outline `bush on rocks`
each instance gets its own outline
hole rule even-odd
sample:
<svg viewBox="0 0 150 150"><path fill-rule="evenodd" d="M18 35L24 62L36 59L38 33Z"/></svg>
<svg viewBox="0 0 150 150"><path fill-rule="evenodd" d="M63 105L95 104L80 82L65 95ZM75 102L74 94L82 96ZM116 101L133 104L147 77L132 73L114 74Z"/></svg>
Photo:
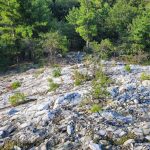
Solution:
<svg viewBox="0 0 150 150"><path fill-rule="evenodd" d="M74 73L74 78L75 82L73 83L77 86L80 85L84 82L89 80L89 79L88 75L85 75L76 70Z"/></svg>
<svg viewBox="0 0 150 150"><path fill-rule="evenodd" d="M96 104L94 104L91 108L91 112L94 113L100 112L102 109L102 107L100 105Z"/></svg>
<svg viewBox="0 0 150 150"><path fill-rule="evenodd" d="M22 84L18 81L14 82L11 84L11 87L13 90L19 88L21 85Z"/></svg>
<svg viewBox="0 0 150 150"><path fill-rule="evenodd" d="M126 71L130 73L131 71L131 69L129 65L127 65L124 67L125 71Z"/></svg>
<svg viewBox="0 0 150 150"><path fill-rule="evenodd" d="M114 142L116 145L123 145L124 143L125 142L130 139L135 139L135 134L133 133L128 133L127 135L123 136L118 140Z"/></svg>
<svg viewBox="0 0 150 150"><path fill-rule="evenodd" d="M13 96L9 97L9 102L10 102L12 106L16 106L20 104L25 102L26 96L22 93L15 93Z"/></svg>
<svg viewBox="0 0 150 150"><path fill-rule="evenodd" d="M150 80L150 75L145 73L142 73L141 76L141 80Z"/></svg>
<svg viewBox="0 0 150 150"><path fill-rule="evenodd" d="M109 94L107 90L107 87L110 82L111 82L108 76L107 76L103 73L102 69L99 69L96 71L95 78L92 83L92 89L93 87L92 93L92 97L95 99L103 98L103 99L107 97L108 95L109 97Z"/></svg>
<svg viewBox="0 0 150 150"><path fill-rule="evenodd" d="M17 144L16 143L15 141L7 141L6 143L5 141L4 147L3 145L2 150L10 150L15 148L13 147ZM0 149L1 149L1 148L0 147Z"/></svg>
<svg viewBox="0 0 150 150"><path fill-rule="evenodd" d="M55 83L54 83L52 79L48 79L49 85L49 92L54 91L56 91L57 88L59 88L59 84Z"/></svg>
<svg viewBox="0 0 150 150"><path fill-rule="evenodd" d="M53 75L53 77L60 77L61 75L61 68L58 67L54 69L52 73Z"/></svg>

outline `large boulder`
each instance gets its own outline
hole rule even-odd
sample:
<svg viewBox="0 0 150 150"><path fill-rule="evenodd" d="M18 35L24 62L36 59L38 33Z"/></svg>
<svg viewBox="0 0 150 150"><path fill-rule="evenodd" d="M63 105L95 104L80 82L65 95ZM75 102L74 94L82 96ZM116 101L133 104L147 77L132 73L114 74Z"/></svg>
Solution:
<svg viewBox="0 0 150 150"><path fill-rule="evenodd" d="M81 94L77 93L79 92L75 92L73 93L68 93L62 96L57 99L56 99L53 109L54 107L54 109L64 105L74 105L78 104L81 100Z"/></svg>

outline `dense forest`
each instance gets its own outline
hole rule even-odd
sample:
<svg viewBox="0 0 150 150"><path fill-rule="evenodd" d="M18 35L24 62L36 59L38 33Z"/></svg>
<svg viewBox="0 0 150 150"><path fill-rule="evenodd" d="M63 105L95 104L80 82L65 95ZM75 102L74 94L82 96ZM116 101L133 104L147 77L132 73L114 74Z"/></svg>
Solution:
<svg viewBox="0 0 150 150"><path fill-rule="evenodd" d="M0 68L4 68L11 65L26 61L31 61L38 64L43 58L56 56L56 55L61 53L63 57L67 51L75 51L82 50L91 53L95 52L103 58L107 58L120 56L124 56L138 58L138 62L149 59L150 51L150 2L147 0L0 0Z"/></svg>

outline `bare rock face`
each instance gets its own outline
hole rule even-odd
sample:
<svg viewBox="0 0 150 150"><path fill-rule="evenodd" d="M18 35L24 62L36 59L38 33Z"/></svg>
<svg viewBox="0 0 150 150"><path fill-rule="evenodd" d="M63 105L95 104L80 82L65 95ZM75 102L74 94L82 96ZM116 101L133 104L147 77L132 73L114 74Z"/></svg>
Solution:
<svg viewBox="0 0 150 150"><path fill-rule="evenodd" d="M76 92L72 93L68 93L63 96L62 96L57 99L56 100L54 105L54 109L63 105L73 105L78 104L81 100L81 94L80 94Z"/></svg>
<svg viewBox="0 0 150 150"><path fill-rule="evenodd" d="M91 100L92 84L91 80L84 81L81 85L75 87L74 71L76 70L85 75L87 74L92 77L93 73L91 67L93 65L88 66L83 63L81 63L63 66L61 72L61 76L56 78L52 76L53 68L48 67L43 69L43 71L39 71L38 69L33 69L23 73L10 75L1 77L0 88L0 149L4 147L8 142L12 144L13 148L17 150L24 149L34 150L38 149L45 150L83 150L81 149L90 150L101 150L106 149L119 150L123 149L146 150L150 149L150 100L150 84L149 80L141 81L140 75L144 72L150 75L150 66L130 65L131 69L131 72L127 72L124 68L124 63L116 62L116 63L109 61L103 61L104 69L113 82L107 89L110 94L109 100L104 102L100 99L96 101ZM26 98L27 102L17 106L12 106L8 98L18 92L24 93ZM54 91L49 91L49 85L48 78L52 78L53 82L59 84L59 87ZM98 112L92 113L91 109L94 103L101 105L102 109ZM19 81L22 85L14 90L9 87L14 81ZM77 57L77 53L69 54L68 58Z"/></svg>

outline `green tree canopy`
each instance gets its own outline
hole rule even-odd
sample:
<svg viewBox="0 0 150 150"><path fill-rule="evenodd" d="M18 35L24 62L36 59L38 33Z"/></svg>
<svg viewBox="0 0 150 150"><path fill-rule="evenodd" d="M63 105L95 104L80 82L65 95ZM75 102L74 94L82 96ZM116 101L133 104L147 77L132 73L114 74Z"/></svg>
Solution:
<svg viewBox="0 0 150 150"><path fill-rule="evenodd" d="M146 10L148 11L145 11L140 15L135 18L132 23L130 31L130 40L134 43L142 46L141 47L141 48L149 50L150 46L150 10Z"/></svg>
<svg viewBox="0 0 150 150"><path fill-rule="evenodd" d="M89 47L89 41L91 41L93 37L97 35L96 17L96 13L101 7L101 1L97 0L79 0L80 4L80 7L78 8L74 8L70 11L68 16L67 17L67 21L68 19L69 23L74 25L76 30L76 32L78 32L83 39L87 42L86 46Z"/></svg>

